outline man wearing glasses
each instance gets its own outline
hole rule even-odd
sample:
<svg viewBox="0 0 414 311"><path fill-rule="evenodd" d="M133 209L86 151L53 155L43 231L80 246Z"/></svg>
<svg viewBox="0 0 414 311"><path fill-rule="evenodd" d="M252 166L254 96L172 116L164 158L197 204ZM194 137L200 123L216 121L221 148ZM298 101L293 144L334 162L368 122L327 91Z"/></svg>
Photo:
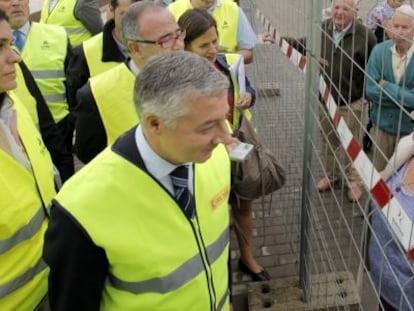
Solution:
<svg viewBox="0 0 414 311"><path fill-rule="evenodd" d="M143 1L134 4L129 7L122 20L122 34L125 45L129 52L131 59L105 72L90 79L90 81L77 92L77 98L78 104L75 109L75 128L76 132L75 141L75 152L80 160L85 163L91 160L108 145L126 131L134 126L139 122L133 102L133 90L135 78L145 63L153 56L183 49L185 32L180 29L171 13L161 6L149 1Z"/></svg>

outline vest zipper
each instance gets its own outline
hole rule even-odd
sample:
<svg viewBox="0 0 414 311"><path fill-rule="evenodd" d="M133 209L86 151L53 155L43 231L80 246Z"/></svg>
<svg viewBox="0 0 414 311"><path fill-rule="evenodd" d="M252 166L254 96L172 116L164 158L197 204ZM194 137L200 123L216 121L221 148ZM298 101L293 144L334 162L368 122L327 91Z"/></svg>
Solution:
<svg viewBox="0 0 414 311"><path fill-rule="evenodd" d="M212 273L209 261L206 252L204 241L203 241L197 217L197 214L194 220L190 220L191 225L194 233L202 260L205 270L206 277L209 293L211 305L211 310L214 311L216 310L216 296L212 278Z"/></svg>

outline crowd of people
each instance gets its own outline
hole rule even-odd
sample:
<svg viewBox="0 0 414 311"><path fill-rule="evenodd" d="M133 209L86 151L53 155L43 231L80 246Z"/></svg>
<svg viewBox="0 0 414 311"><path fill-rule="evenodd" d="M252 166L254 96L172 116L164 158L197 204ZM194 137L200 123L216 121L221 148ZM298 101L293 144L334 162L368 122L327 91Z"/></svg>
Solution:
<svg viewBox="0 0 414 311"><path fill-rule="evenodd" d="M230 73L234 63L252 63L256 36L242 8L234 0L109 0L109 19L103 25L96 0L44 0L40 22L29 21L29 0L0 1L0 181L1 185L0 230L0 310L228 310L231 306L231 277L229 230L234 226L240 252L239 269L254 281L267 281L272 277L255 258L253 250L253 201L240 199L231 189L229 149L238 142L230 134L237 125L240 108L248 119L252 117L251 108L256 102L256 93L246 76L243 89ZM373 125L373 162L379 172L384 169L391 189L413 221L414 141L410 135L399 143L400 138L413 132L411 112L414 107L413 51L414 9L403 1L387 0L384 8L372 11L369 28L357 20L357 0L333 0L327 17L322 21L321 72L348 126L356 138L362 139L370 105L370 119ZM373 237L369 243L370 259L383 257L371 263L373 279L381 298L383 310L407 310L414 305L414 271L401 257L401 248L384 225L385 219L372 202ZM334 124L322 104L320 114L326 175L317 184L319 192L330 190L341 176L337 161L346 161ZM360 177L350 163L346 170L349 201L359 201L364 192ZM291 45L306 55L306 38L286 38ZM378 44L373 26L385 28L390 39ZM86 166L75 174L73 154ZM379 246L386 243L393 245L384 254ZM396 152L406 150L403 157Z"/></svg>

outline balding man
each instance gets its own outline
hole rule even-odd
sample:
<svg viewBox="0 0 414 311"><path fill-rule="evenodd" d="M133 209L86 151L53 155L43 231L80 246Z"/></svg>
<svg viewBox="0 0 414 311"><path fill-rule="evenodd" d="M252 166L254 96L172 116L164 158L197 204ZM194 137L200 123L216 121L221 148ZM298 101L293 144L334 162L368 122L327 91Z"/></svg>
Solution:
<svg viewBox="0 0 414 311"><path fill-rule="evenodd" d="M121 33L121 20L128 7L133 3L141 0L110 0L108 7L108 13L114 17L108 20L105 24L102 32L88 39L78 46L73 48L72 52L72 56L69 63L66 74L67 84L67 94L69 103L72 107L76 106L76 93L81 87L87 83L88 79L114 67L125 60L129 57L127 48L124 46Z"/></svg>
<svg viewBox="0 0 414 311"><path fill-rule="evenodd" d="M322 23L322 34L321 57L322 73L333 98L339 106L339 110L355 138L362 140L363 117L366 113L366 107L364 97L364 70L369 55L376 42L375 37L357 18L356 0L332 0L331 18ZM338 138L338 134L326 109L322 107L320 117L323 134L322 147L325 157L327 176L319 181L317 187L320 192L329 190L333 183L340 179L341 175L337 161L341 163L346 159ZM361 197L360 178L349 164L348 174L348 188L347 197L349 201L356 201ZM299 40L287 39L298 49L305 53L305 43L304 39Z"/></svg>
<svg viewBox="0 0 414 311"><path fill-rule="evenodd" d="M75 127L76 131L75 144L75 151L80 160L85 163L89 161L125 131L138 123L138 118L135 112L132 93L135 77L146 62L153 56L183 49L185 32L180 29L173 16L169 11L161 6L150 1L142 1L133 4L129 7L122 20L122 35L124 39L124 43L129 52L131 59L101 74L91 78L89 82L78 91L77 96L78 105L75 110Z"/></svg>
<svg viewBox="0 0 414 311"><path fill-rule="evenodd" d="M373 127L374 155L374 166L379 170L383 170L394 151L396 144L401 136L407 135L413 131L413 125L409 114L414 108L414 63L412 56L414 49L413 45L414 27L414 10L409 4L405 4L397 8L392 18L391 23L392 39L377 45L373 51L368 63L367 72L367 84L366 93L372 104L370 117L374 125Z"/></svg>

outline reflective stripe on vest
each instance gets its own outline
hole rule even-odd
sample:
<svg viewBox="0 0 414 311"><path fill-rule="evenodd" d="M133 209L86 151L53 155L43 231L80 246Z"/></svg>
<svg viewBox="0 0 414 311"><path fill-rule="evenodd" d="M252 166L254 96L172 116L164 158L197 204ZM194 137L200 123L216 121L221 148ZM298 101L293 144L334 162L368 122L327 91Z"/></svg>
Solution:
<svg viewBox="0 0 414 311"><path fill-rule="evenodd" d="M161 293L162 294L176 290L194 278L204 270L204 266L199 253L198 253L167 276L163 277L159 277L139 282L129 282L121 280L112 275L108 276L108 280L111 285L120 290L128 291L135 294L142 294L150 292ZM229 230L227 227L216 242L212 244L207 248L207 252L210 263L214 263L223 252L228 244L229 240Z"/></svg>
<svg viewBox="0 0 414 311"><path fill-rule="evenodd" d="M21 275L17 278L11 281L10 282L0 286L0 299L8 295L23 286L30 281L38 274L47 268L47 264L44 262L42 258L40 258L38 262L32 268L28 269L25 273Z"/></svg>
<svg viewBox="0 0 414 311"><path fill-rule="evenodd" d="M106 132L108 146L112 143L122 134L140 122L138 116L134 103L133 94L135 79L134 75L123 62L112 69L105 72L90 79L90 86Z"/></svg>
<svg viewBox="0 0 414 311"><path fill-rule="evenodd" d="M9 238L5 240L0 240L0 255L8 251L23 241L27 240L34 236L39 230L43 222L45 217L45 213L43 208L41 205L37 212L30 221L29 223L22 227L17 231L16 231L14 235Z"/></svg>
<svg viewBox="0 0 414 311"><path fill-rule="evenodd" d="M84 28L69 28L65 27L65 29L69 36L72 34L79 34L90 33Z"/></svg>
<svg viewBox="0 0 414 311"><path fill-rule="evenodd" d="M217 311L221 311L223 308L225 304L229 297L229 291L226 291L222 297L219 301L217 308Z"/></svg>
<svg viewBox="0 0 414 311"><path fill-rule="evenodd" d="M64 69L60 70L31 70L31 72L34 78L37 79L48 79L65 78L65 74L63 70Z"/></svg>
<svg viewBox="0 0 414 311"><path fill-rule="evenodd" d="M80 20L77 19L74 15L74 11L77 0L73 0L57 1L57 3L50 13L49 10L50 0L45 0L42 7L41 14L40 23L43 23L53 25L63 26L65 30L69 37L70 42L73 47L79 45L84 41L93 36L85 27Z"/></svg>
<svg viewBox="0 0 414 311"><path fill-rule="evenodd" d="M55 25L48 25L36 23L32 23L29 31L25 45L22 52L22 57L33 76L43 96L47 103L55 122L61 121L69 112L68 104L66 100L65 74L64 72L68 43L67 35L63 28Z"/></svg>
<svg viewBox="0 0 414 311"><path fill-rule="evenodd" d="M11 94L12 106L17 111L17 123L19 136L31 165L31 170L25 168L11 156L0 149L0 250L0 265L2 273L0 280L0 310L34 310L47 292L47 270L45 264L41 262L43 245L43 239L47 226L46 212L42 200L47 207L55 194L53 172L53 166L48 152L41 139L40 135L27 111L15 94Z"/></svg>
<svg viewBox="0 0 414 311"><path fill-rule="evenodd" d="M103 291L101 310L159 310L161 305L166 310L198 310L205 311L218 310L219 304L223 310L229 309L228 290L228 267L229 245L228 241L229 225L228 199L230 188L230 164L227 151L223 145L219 145L213 151L209 161L194 166L194 186L197 216L191 223L171 195L145 172L109 148L105 149L94 161L65 183L56 199L80 224L94 243L104 250L109 263L112 280L123 280L116 287L131 287L126 290L116 288L107 282ZM192 267L189 263L195 263L197 267ZM118 139L123 140L129 133ZM102 230L109 226L111 230ZM114 182L122 187L114 186ZM118 212L122 205L122 213ZM115 222L113 214L117 214ZM169 280L173 284L165 284ZM132 238L139 235L140 239Z"/></svg>
<svg viewBox="0 0 414 311"><path fill-rule="evenodd" d="M212 15L216 21L217 25L217 30L219 34L219 40L220 46L227 48L227 52L237 52L237 37L239 17L239 8L236 3L230 1L222 0L220 5L216 6L213 11ZM176 1L170 4L168 8L174 16L177 21L184 12L193 8L190 0L179 0L181 1Z"/></svg>
<svg viewBox="0 0 414 311"><path fill-rule="evenodd" d="M45 95L43 96L46 101L49 102L55 102L64 101L66 99L66 95L64 94L57 94L53 95Z"/></svg>
<svg viewBox="0 0 414 311"><path fill-rule="evenodd" d="M91 78L101 73L111 69L120 64L119 62L111 61L102 62L103 44L103 33L100 33L89 39L83 42L83 49L89 70Z"/></svg>

